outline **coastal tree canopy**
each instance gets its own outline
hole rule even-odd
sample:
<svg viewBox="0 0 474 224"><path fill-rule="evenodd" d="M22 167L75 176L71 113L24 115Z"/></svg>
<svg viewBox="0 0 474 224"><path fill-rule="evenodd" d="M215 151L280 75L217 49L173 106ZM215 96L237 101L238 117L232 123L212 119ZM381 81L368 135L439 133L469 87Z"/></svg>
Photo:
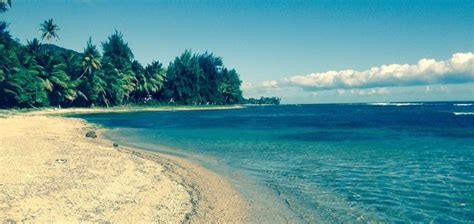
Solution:
<svg viewBox="0 0 474 224"><path fill-rule="evenodd" d="M40 37L27 40L27 44L23 45L13 39L8 31L8 26L6 22L0 22L0 107L4 108L17 107L35 107L52 106L57 107L80 106L110 106L134 103L143 104L152 101L162 104L233 104L242 102L243 98L240 88L241 83L237 70L225 68L222 58L208 52L202 54L194 53L190 50L186 50L165 68L162 63L156 60L147 65L143 65L135 59L132 50L124 39L124 35L117 30L101 43L102 53L93 43L91 39L88 40L83 52L78 52L50 44L52 39L59 39L59 26L49 19L40 24ZM0 5L4 12L11 6L10 1L1 1Z"/></svg>
<svg viewBox="0 0 474 224"><path fill-rule="evenodd" d="M147 65L143 65L135 59L134 55L123 34L116 30L101 44L101 50L93 43L90 37L82 53L51 44L52 39L59 40L60 27L51 18L41 23L39 27L39 38L28 39L26 45L22 45L10 35L6 21L0 22L0 108L10 108L14 107L23 108L51 106L58 107L84 107L155 103L160 104L182 104L202 105L215 104L219 105L245 103L261 103L278 102L274 100L246 100L242 97L241 82L238 72L234 69L225 67L223 59L209 52L195 53L190 50L186 50L166 67L157 59ZM5 13L12 5L11 0L0 0L0 14Z"/></svg>
<svg viewBox="0 0 474 224"><path fill-rule="evenodd" d="M218 104L239 103L242 99L242 93L240 89L241 82L238 74L234 69L229 70L223 66L223 59L207 52L203 54L196 54L187 49L182 55L178 57L168 66L167 79L164 90L160 94L162 99L175 102L187 104Z"/></svg>

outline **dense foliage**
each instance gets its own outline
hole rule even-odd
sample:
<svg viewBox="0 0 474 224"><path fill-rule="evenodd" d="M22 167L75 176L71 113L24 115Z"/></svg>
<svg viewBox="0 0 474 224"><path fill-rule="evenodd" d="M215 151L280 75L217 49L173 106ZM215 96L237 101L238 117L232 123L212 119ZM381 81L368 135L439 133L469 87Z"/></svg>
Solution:
<svg viewBox="0 0 474 224"><path fill-rule="evenodd" d="M281 98L277 97L262 97L258 98L251 98L245 99L241 102L246 104L263 105L279 105L281 100Z"/></svg>
<svg viewBox="0 0 474 224"><path fill-rule="evenodd" d="M0 22L0 108L52 106L56 107L85 106L107 106L122 105L131 103L138 104L148 103L152 100L160 104L235 104L239 103L256 104L280 104L280 99L276 97L255 99L244 99L240 88L241 82L237 70L225 68L222 58L210 53L198 54L187 50L171 62L166 69L159 61L154 61L148 65L144 66L135 60L131 49L121 33L116 31L101 44L102 52L89 39L83 52L78 52L50 44L54 40L59 40L60 27L50 18L39 25L39 33L41 40L34 38L23 45L14 40L8 31L6 22ZM12 5L11 0L0 0L0 14L6 12Z"/></svg>
<svg viewBox="0 0 474 224"><path fill-rule="evenodd" d="M223 66L222 59L209 53L199 54L194 54L188 50L169 64L166 75L167 79L165 83L165 88L160 92L159 97L164 100L169 100L173 102L188 104L230 104L239 103L242 99L242 93L240 89L241 82L238 75L235 70L229 70Z"/></svg>
<svg viewBox="0 0 474 224"><path fill-rule="evenodd" d="M241 82L236 71L225 67L221 58L209 53L197 54L187 50L170 63L167 69L158 61L154 61L148 65L144 66L134 59L132 51L120 32L116 31L107 40L101 44L102 52L89 39L83 52L76 52L50 44L52 40L59 40L59 34L60 28L51 19L43 22L39 28L41 40L36 39L28 40L26 45L22 45L13 39L9 33L5 22L0 22L0 107L33 107L52 106L56 107L79 106L109 106L133 103L145 103L152 100L164 103L191 104L233 104L242 102ZM10 1L0 1L0 12L5 12L11 6Z"/></svg>

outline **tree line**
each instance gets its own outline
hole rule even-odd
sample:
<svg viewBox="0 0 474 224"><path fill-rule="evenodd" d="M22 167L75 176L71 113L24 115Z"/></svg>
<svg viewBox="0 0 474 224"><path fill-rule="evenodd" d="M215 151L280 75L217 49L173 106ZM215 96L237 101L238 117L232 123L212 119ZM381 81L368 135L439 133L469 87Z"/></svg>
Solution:
<svg viewBox="0 0 474 224"><path fill-rule="evenodd" d="M281 98L277 97L263 97L263 96L259 98L251 98L245 99L241 102L245 104L263 105L279 105L281 101Z"/></svg>
<svg viewBox="0 0 474 224"><path fill-rule="evenodd" d="M39 27L40 39L34 38L24 45L13 39L8 30L7 22L0 22L0 106L5 108L18 107L22 108L52 106L56 107L89 106L109 106L156 101L165 103L186 104L234 104L243 102L242 92L240 88L241 81L236 70L225 68L222 58L210 53L197 54L187 50L171 62L166 69L160 61L154 61L147 65L143 65L135 59L131 49L121 33L117 31L108 37L100 46L101 50L89 39L82 53L52 45L51 41L59 39L60 27L51 19L43 22ZM12 5L10 0L0 0L0 13L4 13Z"/></svg>

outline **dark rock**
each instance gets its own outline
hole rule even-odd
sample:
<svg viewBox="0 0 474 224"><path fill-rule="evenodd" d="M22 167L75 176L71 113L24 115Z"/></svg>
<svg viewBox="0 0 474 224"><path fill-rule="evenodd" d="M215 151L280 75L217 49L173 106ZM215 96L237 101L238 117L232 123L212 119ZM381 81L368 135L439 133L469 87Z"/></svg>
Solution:
<svg viewBox="0 0 474 224"><path fill-rule="evenodd" d="M86 137L93 138L97 138L97 136L96 132L92 131L86 133Z"/></svg>
<svg viewBox="0 0 474 224"><path fill-rule="evenodd" d="M113 143L113 147L118 147L120 146L116 143Z"/></svg>

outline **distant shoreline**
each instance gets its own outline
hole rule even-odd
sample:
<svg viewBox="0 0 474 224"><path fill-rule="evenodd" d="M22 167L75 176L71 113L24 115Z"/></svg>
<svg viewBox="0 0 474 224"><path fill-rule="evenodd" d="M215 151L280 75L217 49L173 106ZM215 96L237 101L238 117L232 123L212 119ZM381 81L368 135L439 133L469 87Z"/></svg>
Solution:
<svg viewBox="0 0 474 224"><path fill-rule="evenodd" d="M226 109L241 108L237 106L230 107L201 107L145 108L81 109L43 110L20 113L13 111L4 118L0 118L0 139L2 143L0 150L0 171L0 179L7 180L0 187L0 203L6 205L0 208L0 220L9 220L20 221L25 219L36 222L63 221L67 222L82 221L120 221L135 222L147 220L154 222L194 222L245 223L247 219L248 203L226 179L190 161L170 155L121 146L113 147L111 141L101 137L102 129L97 128L81 119L47 115L60 115L72 113L92 113L181 110ZM85 133L89 131L96 131L98 135L97 139L86 138ZM24 188L33 193L24 195ZM67 203L72 200L74 204Z"/></svg>

